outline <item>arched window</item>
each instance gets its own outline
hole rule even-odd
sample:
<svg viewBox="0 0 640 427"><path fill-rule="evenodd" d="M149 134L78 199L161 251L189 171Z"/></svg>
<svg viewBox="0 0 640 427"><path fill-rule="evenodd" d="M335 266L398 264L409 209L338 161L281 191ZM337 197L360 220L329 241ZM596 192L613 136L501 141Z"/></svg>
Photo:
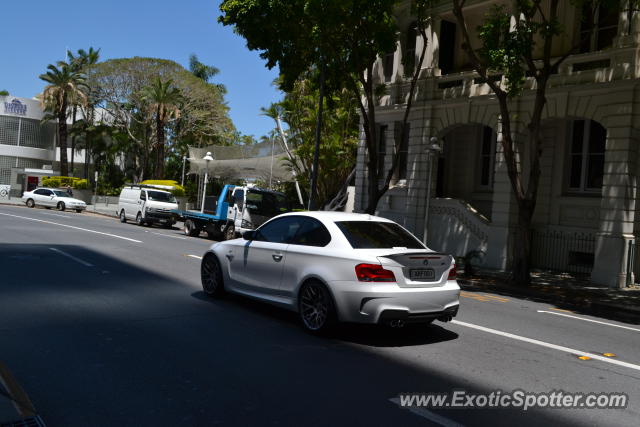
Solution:
<svg viewBox="0 0 640 427"><path fill-rule="evenodd" d="M606 130L603 126L596 122L591 120L576 120L572 122L571 131L571 135L569 151L569 165L568 188L570 192L594 192L602 189L604 170L604 163L606 139Z"/></svg>

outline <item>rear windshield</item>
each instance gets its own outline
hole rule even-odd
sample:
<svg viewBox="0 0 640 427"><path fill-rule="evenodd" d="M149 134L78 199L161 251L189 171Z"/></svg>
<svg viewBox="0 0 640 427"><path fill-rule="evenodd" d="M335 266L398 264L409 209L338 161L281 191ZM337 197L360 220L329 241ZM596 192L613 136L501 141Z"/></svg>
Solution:
<svg viewBox="0 0 640 427"><path fill-rule="evenodd" d="M341 221L336 223L351 245L355 249L388 249L396 247L405 247L411 249L423 249L425 248L420 241L397 224L388 222L360 221Z"/></svg>

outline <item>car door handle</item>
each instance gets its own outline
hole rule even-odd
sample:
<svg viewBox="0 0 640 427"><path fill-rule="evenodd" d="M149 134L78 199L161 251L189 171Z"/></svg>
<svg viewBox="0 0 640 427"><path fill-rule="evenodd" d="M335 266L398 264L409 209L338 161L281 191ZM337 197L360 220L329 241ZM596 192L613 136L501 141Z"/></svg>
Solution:
<svg viewBox="0 0 640 427"><path fill-rule="evenodd" d="M231 253L226 254L225 256L231 261L234 257L233 253L229 252Z"/></svg>
<svg viewBox="0 0 640 427"><path fill-rule="evenodd" d="M279 262L282 260L283 256L284 255L278 254L273 254L272 257L274 260L274 261Z"/></svg>

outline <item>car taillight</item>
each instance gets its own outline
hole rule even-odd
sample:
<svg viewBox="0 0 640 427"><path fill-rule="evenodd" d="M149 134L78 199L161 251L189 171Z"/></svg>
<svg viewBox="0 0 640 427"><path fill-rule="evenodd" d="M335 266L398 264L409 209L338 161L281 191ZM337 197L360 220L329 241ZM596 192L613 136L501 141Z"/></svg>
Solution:
<svg viewBox="0 0 640 427"><path fill-rule="evenodd" d="M448 280L456 280L457 275L456 266L454 263L452 267L449 271L448 278Z"/></svg>
<svg viewBox="0 0 640 427"><path fill-rule="evenodd" d="M394 275L392 271L384 269L381 265L377 264L360 264L355 267L356 275L359 281L372 282L395 282L396 280Z"/></svg>

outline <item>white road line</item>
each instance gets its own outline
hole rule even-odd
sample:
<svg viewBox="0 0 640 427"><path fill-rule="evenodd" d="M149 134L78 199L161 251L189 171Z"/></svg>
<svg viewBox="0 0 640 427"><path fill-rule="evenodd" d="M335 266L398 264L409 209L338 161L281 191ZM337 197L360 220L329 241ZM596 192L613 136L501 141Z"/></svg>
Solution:
<svg viewBox="0 0 640 427"><path fill-rule="evenodd" d="M611 323L594 320L566 314L548 311L542 310L537 310L538 313L544 313L556 315L580 320L606 325L640 332L640 329L626 326L622 325L613 324Z"/></svg>
<svg viewBox="0 0 640 427"><path fill-rule="evenodd" d="M42 212L48 215L51 215L65 218L69 218L71 216L67 215L59 214L46 212Z"/></svg>
<svg viewBox="0 0 640 427"><path fill-rule="evenodd" d="M564 352L576 355L582 355L608 363L640 371L640 365L636 365L618 360L605 357L600 355L582 351L541 341L516 335L509 333L492 329L477 325L455 320L452 320L451 323L502 336L516 340L553 349Z"/></svg>
<svg viewBox="0 0 640 427"><path fill-rule="evenodd" d="M70 254L59 249L50 247L49 249L53 251L69 258L87 267L93 267L93 264L89 263Z"/></svg>
<svg viewBox="0 0 640 427"><path fill-rule="evenodd" d="M160 236L175 238L183 240L186 240L186 238L184 237L169 235L161 233L153 232L149 231L145 231L151 234L157 235Z"/></svg>
<svg viewBox="0 0 640 427"><path fill-rule="evenodd" d="M429 420L441 426L446 427L462 427L463 425L456 422L433 412L424 408L419 407L409 406L404 407L400 405L400 401L399 398L391 398L389 400L402 408L402 409L406 409L413 413Z"/></svg>
<svg viewBox="0 0 640 427"><path fill-rule="evenodd" d="M4 213L0 213L1 215L23 219L44 223L56 225L60 226L79 230L107 236L121 239L137 243L142 243L142 241L112 234L93 230L82 228L64 224L57 223L49 221L32 218Z"/></svg>

